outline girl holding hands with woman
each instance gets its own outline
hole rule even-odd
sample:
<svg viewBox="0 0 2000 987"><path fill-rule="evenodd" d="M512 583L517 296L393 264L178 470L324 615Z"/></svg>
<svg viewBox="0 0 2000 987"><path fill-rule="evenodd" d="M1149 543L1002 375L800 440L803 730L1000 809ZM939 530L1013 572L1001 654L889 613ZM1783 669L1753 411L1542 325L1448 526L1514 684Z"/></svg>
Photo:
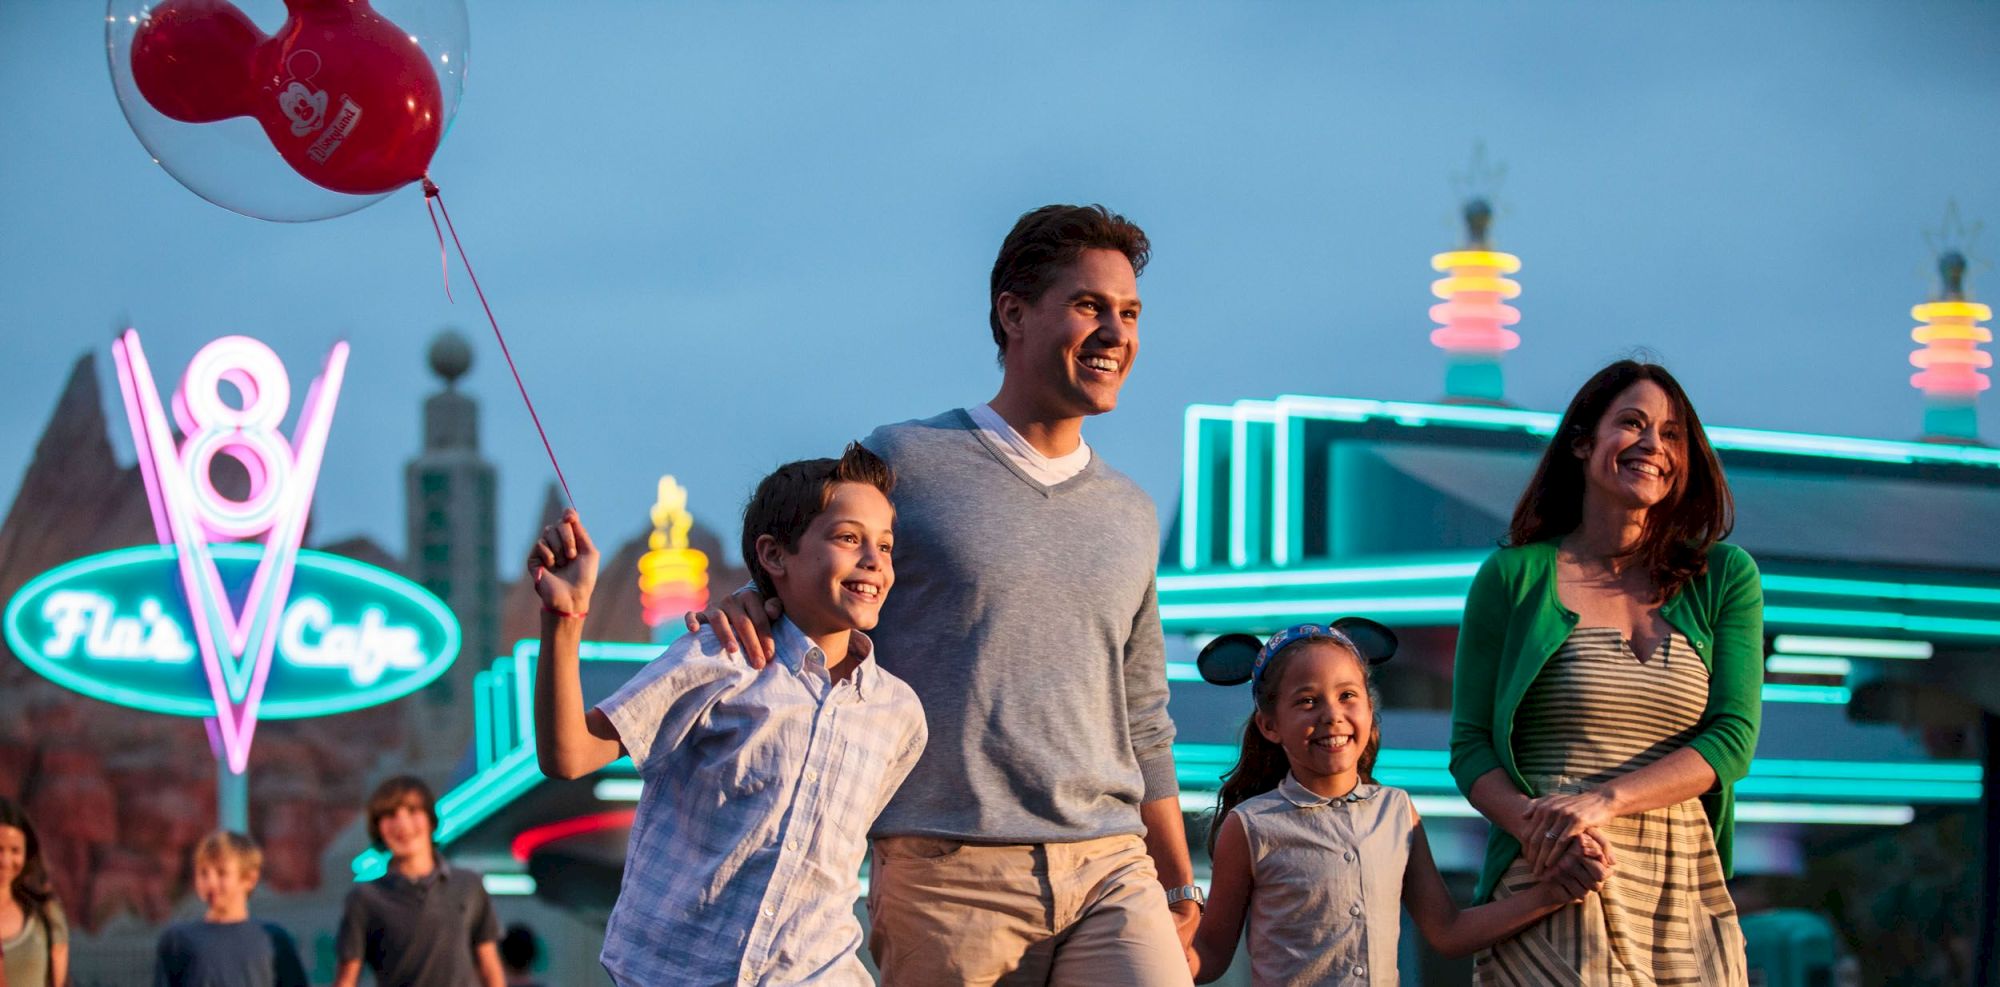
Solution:
<svg viewBox="0 0 2000 987"><path fill-rule="evenodd" d="M1328 624L1303 624L1280 632L1266 643L1238 634L1217 639L1202 654L1203 673L1218 685L1251 680L1255 711L1245 729L1239 761L1224 779L1210 842L1213 870L1212 893L1189 954L1196 982L1209 983L1224 974L1248 924L1252 984L1263 987L1334 983L1396 984L1400 913L1406 909L1431 945L1447 955L1464 955L1506 937L1597 888L1610 865L1588 844L1578 872L1560 874L1504 901L1458 909L1438 870L1416 810L1407 792L1373 783L1372 768L1382 743L1369 667L1393 655L1396 637L1381 625L1351 616Z"/></svg>
<svg viewBox="0 0 2000 987"><path fill-rule="evenodd" d="M1455 659L1451 770L1469 801L1494 824L1477 896L1501 902L1592 861L1584 851L1601 841L1617 864L1601 889L1479 954L1474 980L1499 985L1747 984L1743 938L1727 888L1733 829L1732 785L1747 773L1759 733L1763 650L1761 577L1747 553L1721 541L1732 530L1733 505L1721 467L1682 388L1663 368L1627 360L1597 372L1573 398L1512 519L1507 543L1482 565L1468 595Z"/></svg>

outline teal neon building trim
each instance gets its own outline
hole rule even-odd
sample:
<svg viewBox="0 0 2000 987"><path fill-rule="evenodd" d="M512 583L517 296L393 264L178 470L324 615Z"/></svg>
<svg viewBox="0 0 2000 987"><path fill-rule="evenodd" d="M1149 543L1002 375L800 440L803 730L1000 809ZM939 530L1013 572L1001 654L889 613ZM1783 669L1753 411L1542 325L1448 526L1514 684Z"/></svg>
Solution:
<svg viewBox="0 0 2000 987"><path fill-rule="evenodd" d="M1971 761L1877 762L1847 760L1793 760L1769 758L1753 762L1750 774L1740 785L1739 819L1752 822L1890 825L1908 821L1913 805L1977 803L1982 793L1981 766ZM480 675L491 695L481 706L489 713L477 723L476 750L494 755L462 783L439 799L436 843L445 848L545 780L536 762L531 702L539 641L525 640ZM1377 757L1377 781L1408 790L1425 814L1469 818L1475 814L1460 795L1449 771L1447 750L1384 747ZM1184 808L1197 813L1211 809L1221 777L1234 765L1239 752L1233 745L1183 742L1173 746ZM599 772L591 790L604 801L633 801L639 796L638 773L629 758L620 758ZM661 645L586 642L579 648L583 660L639 665L660 655ZM387 854L372 849L355 856L351 866L356 880L370 880L386 872ZM1168 667L1173 682L1199 679L1190 664L1175 662Z"/></svg>
<svg viewBox="0 0 2000 987"><path fill-rule="evenodd" d="M1804 684L1767 683L1762 686L1762 698L1764 702L1803 703L1845 705L1851 700L1851 690L1844 686Z"/></svg>

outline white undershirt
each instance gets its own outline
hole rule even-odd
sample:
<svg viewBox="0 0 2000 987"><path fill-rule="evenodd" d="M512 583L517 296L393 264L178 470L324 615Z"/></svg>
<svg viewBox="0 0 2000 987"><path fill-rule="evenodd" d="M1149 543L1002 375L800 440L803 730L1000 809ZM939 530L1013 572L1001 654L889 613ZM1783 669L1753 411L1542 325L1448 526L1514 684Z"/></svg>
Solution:
<svg viewBox="0 0 2000 987"><path fill-rule="evenodd" d="M1039 451L986 403L966 409L974 423L1000 448L1006 451L1013 463L1038 482L1048 486L1059 484L1081 473L1089 464L1091 457L1090 447L1080 439L1077 447L1072 453L1050 458Z"/></svg>

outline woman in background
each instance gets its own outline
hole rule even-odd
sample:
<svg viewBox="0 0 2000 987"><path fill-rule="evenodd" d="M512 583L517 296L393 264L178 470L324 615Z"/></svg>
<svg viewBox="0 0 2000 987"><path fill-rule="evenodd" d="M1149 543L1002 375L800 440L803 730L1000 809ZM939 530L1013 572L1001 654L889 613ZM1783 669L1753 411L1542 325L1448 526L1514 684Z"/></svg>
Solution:
<svg viewBox="0 0 2000 987"><path fill-rule="evenodd" d="M27 815L13 802L0 797L0 888L6 892L0 895L0 987L63 987L68 981L68 930L65 916L48 883L35 830Z"/></svg>

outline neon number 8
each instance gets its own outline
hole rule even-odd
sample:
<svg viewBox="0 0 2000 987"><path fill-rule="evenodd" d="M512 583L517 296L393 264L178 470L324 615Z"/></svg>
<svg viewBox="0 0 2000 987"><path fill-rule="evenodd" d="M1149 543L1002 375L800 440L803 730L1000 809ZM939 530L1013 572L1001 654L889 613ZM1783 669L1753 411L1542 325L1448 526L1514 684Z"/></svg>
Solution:
<svg viewBox="0 0 2000 987"><path fill-rule="evenodd" d="M262 343L244 336L230 336L210 342L192 358L173 402L173 415L186 437L181 452L182 465L194 491L195 506L203 527L220 538L249 538L267 532L278 519L295 460L293 448L277 430L290 404L290 380L278 356ZM242 501L228 496L214 486L211 467L216 456L225 455L241 464L249 475L249 492ZM242 399L242 408L230 406L221 389L225 381L234 387Z"/></svg>

